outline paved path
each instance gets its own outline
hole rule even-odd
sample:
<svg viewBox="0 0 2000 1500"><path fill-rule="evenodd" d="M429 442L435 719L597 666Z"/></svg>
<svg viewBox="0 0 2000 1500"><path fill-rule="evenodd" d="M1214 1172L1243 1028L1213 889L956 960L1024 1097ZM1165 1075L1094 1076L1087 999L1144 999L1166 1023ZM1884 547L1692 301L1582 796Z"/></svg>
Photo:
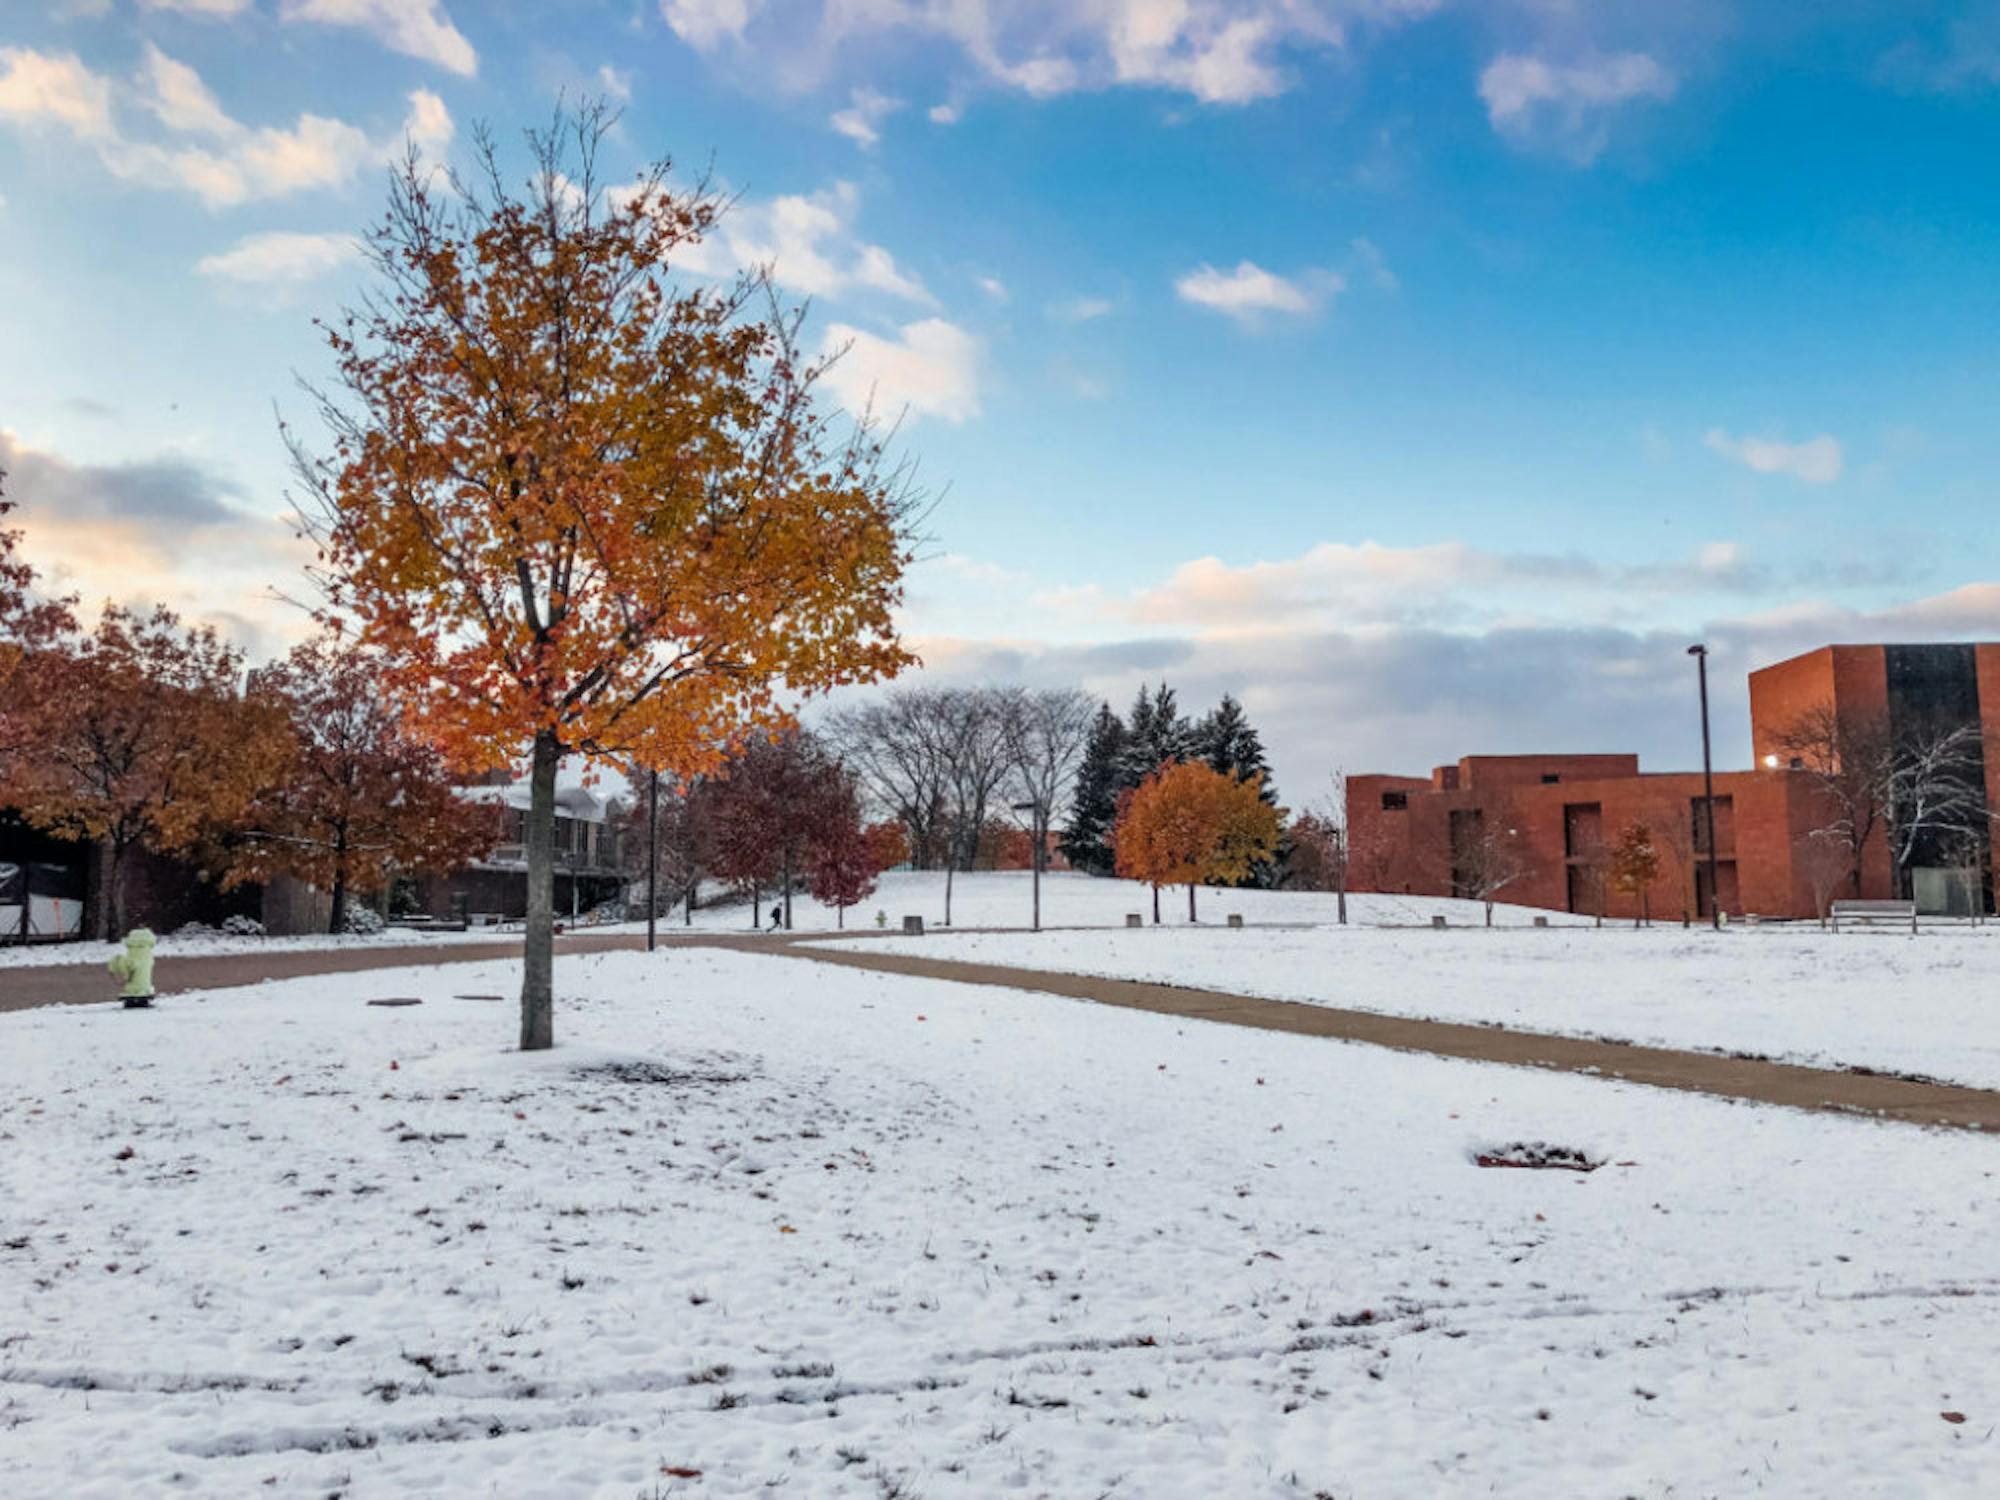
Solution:
<svg viewBox="0 0 2000 1500"><path fill-rule="evenodd" d="M286 950L182 957L162 956L155 961L155 989L158 994L233 987L315 975L520 958L523 949L520 936L484 942L416 942L406 945ZM101 966L95 963L0 967L0 1013L54 1004L89 1003L114 997L118 988ZM645 947L642 934L566 934L555 941L558 955Z"/></svg>
<svg viewBox="0 0 2000 1500"><path fill-rule="evenodd" d="M663 936L663 946L717 948L779 956L874 972L1009 989L1210 1022L1362 1043L1445 1057L1602 1076L1645 1085L1801 1109L1863 1114L1923 1125L2000 1131L2000 1092L1899 1078L1475 1025L1411 1018L1154 983L954 961L911 953L841 950L823 946L825 939L869 934L755 934L704 931ZM234 986L316 974L487 961L518 957L518 940L162 959L155 973L161 993ZM93 965L0 970L0 1011L107 998L107 979ZM638 934L571 934L558 939L558 955L644 948Z"/></svg>

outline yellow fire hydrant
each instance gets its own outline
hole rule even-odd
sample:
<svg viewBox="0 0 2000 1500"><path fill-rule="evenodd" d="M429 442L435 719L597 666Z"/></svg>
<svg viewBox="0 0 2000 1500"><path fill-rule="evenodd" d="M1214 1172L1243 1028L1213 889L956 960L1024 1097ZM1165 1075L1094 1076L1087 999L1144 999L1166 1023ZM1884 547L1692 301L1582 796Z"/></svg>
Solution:
<svg viewBox="0 0 2000 1500"><path fill-rule="evenodd" d="M125 951L114 955L108 962L108 971L124 984L120 997L126 1009L149 1008L154 997L153 973L155 934L143 926L130 932L125 941Z"/></svg>

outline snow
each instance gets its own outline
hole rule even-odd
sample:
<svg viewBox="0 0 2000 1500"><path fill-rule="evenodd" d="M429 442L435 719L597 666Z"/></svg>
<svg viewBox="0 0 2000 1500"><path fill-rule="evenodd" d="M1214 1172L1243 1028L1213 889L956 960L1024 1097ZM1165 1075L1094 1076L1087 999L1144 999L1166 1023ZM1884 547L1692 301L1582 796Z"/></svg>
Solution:
<svg viewBox="0 0 2000 1500"><path fill-rule="evenodd" d="M390 929L379 935L314 935L287 937L237 937L213 931L183 934L158 934L155 951L157 958L211 957L253 953L361 950L403 947L429 947L452 942L492 942L519 937L519 932L490 928L440 933ZM0 969L78 964L99 967L124 948L123 942L81 942L0 947Z"/></svg>
<svg viewBox="0 0 2000 1500"><path fill-rule="evenodd" d="M691 949L561 958L557 1052L513 1054L514 1006L457 997L510 991L517 963L330 976L168 999L151 1013L88 1005L0 1015L0 1493L25 1495L984 1496L1646 1495L1699 1494L1987 1495L1997 1462L1990 1357L2000 1342L2000 1275L1989 1246L2000 1160L1992 1140L1249 1031L1000 990L834 969L780 957ZM1478 1169L1474 1153L1520 1139L1586 1148L1607 1163L1593 1174ZM423 995L420 1007L367 1008L378 995Z"/></svg>
<svg viewBox="0 0 2000 1500"><path fill-rule="evenodd" d="M1233 932L1217 927L1082 933L942 934L872 941L938 958L1153 981L1368 1011L1722 1052L1743 1052L1816 1066L1860 1066L2000 1089L2000 943L1993 928L1950 927L1829 932L1810 925L1727 929L1602 927L1423 930L1356 927Z"/></svg>
<svg viewBox="0 0 2000 1500"><path fill-rule="evenodd" d="M391 929L374 936L229 937L212 932L189 935L160 934L157 957L199 957L279 951L307 951L492 942L520 938L517 924L471 929L464 933ZM888 927L899 929L903 913L923 915L933 926L943 922L945 883L943 873L896 871L883 875L876 896L842 914L800 892L793 897L795 931L872 930L879 911ZM1127 912L1151 913L1149 886L1059 872L1043 876L1045 925L1122 926ZM952 914L957 927L1028 926L1031 912L1030 875L1019 871L959 873L953 880ZM1308 893L1204 890L1198 898L1198 911L1237 910L1256 922L1331 922L1336 914L1333 896ZM1355 921L1428 924L1432 912L1446 913L1453 923L1478 922L1481 908L1475 903L1412 897L1350 896ZM60 964L102 964L123 945L108 943L69 943L12 947L0 943L0 968ZM754 926L749 902L739 901L697 909L692 926L697 931L742 931ZM591 933L644 932L644 922L575 924L557 913L568 929ZM1162 912L1170 921L1185 918L1185 890L1162 891ZM1496 907L1496 923L1526 925L1534 914L1520 907ZM669 937L684 929L679 912L661 918L658 930ZM768 890L760 896L756 914L765 924L775 899ZM710 887L703 899L722 898L721 889ZM1558 913L1550 921L1575 921Z"/></svg>

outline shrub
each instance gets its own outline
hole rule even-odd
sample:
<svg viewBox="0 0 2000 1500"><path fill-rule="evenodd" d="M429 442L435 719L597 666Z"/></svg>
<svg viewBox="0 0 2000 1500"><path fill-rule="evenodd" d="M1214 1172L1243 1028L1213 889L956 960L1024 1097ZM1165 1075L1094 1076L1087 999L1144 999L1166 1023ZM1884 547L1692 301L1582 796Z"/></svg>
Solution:
<svg viewBox="0 0 2000 1500"><path fill-rule="evenodd" d="M244 914L234 914L225 919L220 929L224 935L238 937L264 937L267 931L261 921Z"/></svg>
<svg viewBox="0 0 2000 1500"><path fill-rule="evenodd" d="M386 929L384 919L377 911L365 906L355 905L348 908L345 914L343 930L347 935L370 937L379 935Z"/></svg>

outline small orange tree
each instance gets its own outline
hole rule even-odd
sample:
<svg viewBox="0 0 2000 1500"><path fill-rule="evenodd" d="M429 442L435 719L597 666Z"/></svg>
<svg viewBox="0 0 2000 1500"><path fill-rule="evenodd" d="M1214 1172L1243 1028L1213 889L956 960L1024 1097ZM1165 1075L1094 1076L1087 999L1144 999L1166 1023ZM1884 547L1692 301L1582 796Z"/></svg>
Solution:
<svg viewBox="0 0 2000 1500"><path fill-rule="evenodd" d="M1659 873L1661 861L1650 827L1641 821L1624 826L1610 851L1609 868L1615 888L1635 898L1635 927L1648 920L1650 888Z"/></svg>
<svg viewBox="0 0 2000 1500"><path fill-rule="evenodd" d="M394 705L381 693L380 664L369 654L324 636L299 644L283 659L253 674L248 695L291 720L294 752L244 816L250 828L237 842L226 885L288 873L330 893L329 932L342 932L352 893L380 889L397 870L448 873L486 854L499 839L500 823L493 805L459 797L436 748L408 734Z"/></svg>
<svg viewBox="0 0 2000 1500"><path fill-rule="evenodd" d="M614 193L603 188L596 158L614 117L595 105L528 136L533 172L525 189L510 187L491 136L478 132L476 174L442 179L411 154L394 179L388 215L370 239L378 284L371 298L326 332L339 370L338 393L318 393L333 452L317 459L295 444L296 467L311 492L331 615L355 619L420 731L468 770L529 756L528 891L521 1039L524 1050L552 1046L552 869L556 776L564 757L631 764L683 778L711 771L752 726L782 727L786 702L844 684L888 678L910 662L892 622L910 549L915 502L864 420L842 439L813 397L823 366L799 352L800 315L780 309L765 277L749 274L723 289L674 285L669 272L711 232L725 205L703 187L675 189L663 161Z"/></svg>
<svg viewBox="0 0 2000 1500"><path fill-rule="evenodd" d="M1112 836L1117 875L1147 881L1154 889L1154 920L1159 921L1158 891L1162 885L1184 884L1188 887L1189 921L1196 921L1196 888L1203 883L1241 881L1258 861L1271 857L1279 842L1283 813L1261 800L1262 777L1239 780L1192 760L1166 763L1145 778L1122 802Z"/></svg>

